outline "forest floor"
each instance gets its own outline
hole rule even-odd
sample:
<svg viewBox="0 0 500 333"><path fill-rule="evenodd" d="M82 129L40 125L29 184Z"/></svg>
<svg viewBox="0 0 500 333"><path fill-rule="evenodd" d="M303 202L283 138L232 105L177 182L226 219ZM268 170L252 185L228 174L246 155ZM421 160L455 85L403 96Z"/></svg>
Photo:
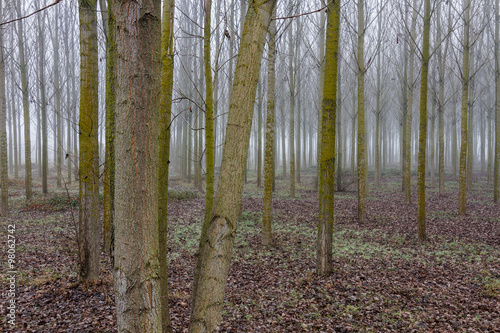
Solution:
<svg viewBox="0 0 500 333"><path fill-rule="evenodd" d="M221 332L500 332L500 206L492 204L492 186L479 177L468 194L467 217L458 217L458 186L456 181L447 179L445 195L439 195L437 186L427 186L427 230L430 240L424 244L416 242L416 196L410 206L405 203L398 174L386 173L379 189L371 184L367 202L368 222L362 225L356 221L357 199L354 187L335 194L335 220L333 250L333 275L324 278L314 275L318 203L310 174L303 175L294 199L288 196L288 182L278 180L275 196L273 229L275 244L272 248L263 248L260 243L263 190L256 187L254 174L244 189L243 209L235 242L235 251L228 278ZM15 225L16 313L15 332L116 332L116 321L110 260L104 253L101 258L101 279L94 285L79 285L76 277L77 247L75 237L75 226L78 218L77 203L78 189L74 182L67 190L51 187L47 196L41 195L41 186L36 184L34 201L25 204L22 181L12 181L10 192L11 217L2 223L0 260L2 269L0 331L9 331L6 314L8 304L7 251L8 225ZM194 254L197 247L204 202L203 194L193 190L192 185L173 179L171 183L169 206L169 276L170 312L175 332L187 332Z"/></svg>

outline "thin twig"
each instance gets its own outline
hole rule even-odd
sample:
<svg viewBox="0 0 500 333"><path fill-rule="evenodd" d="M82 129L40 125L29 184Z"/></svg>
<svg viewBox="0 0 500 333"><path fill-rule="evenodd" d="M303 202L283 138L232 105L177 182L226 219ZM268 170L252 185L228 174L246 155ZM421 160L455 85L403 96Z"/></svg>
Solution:
<svg viewBox="0 0 500 333"><path fill-rule="evenodd" d="M18 18L8 21L0 23L0 27L1 26L12 23L18 21L23 20L32 16L55 5L61 2L63 0L55 0L53 4L47 5L47 6L37 10L26 16Z"/></svg>

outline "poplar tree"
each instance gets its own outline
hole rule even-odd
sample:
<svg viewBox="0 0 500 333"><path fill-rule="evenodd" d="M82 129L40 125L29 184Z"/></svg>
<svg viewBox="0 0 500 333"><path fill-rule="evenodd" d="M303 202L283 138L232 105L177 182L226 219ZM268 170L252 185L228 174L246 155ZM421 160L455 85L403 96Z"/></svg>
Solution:
<svg viewBox="0 0 500 333"><path fill-rule="evenodd" d="M364 223L366 220L366 194L367 172L366 144L365 117L365 86L364 82L365 78L364 47L365 30L364 19L364 0L358 0L358 22L357 61L358 69L357 76L358 112L357 110L358 128L357 157L358 169L358 218L360 223Z"/></svg>
<svg viewBox="0 0 500 333"><path fill-rule="evenodd" d="M463 53L462 76L462 93L461 116L461 137L460 156L459 179L459 214L463 216L466 214L466 169L467 163L468 115L469 85L470 80L469 73L470 41L469 42L470 26L470 0L464 0L464 22Z"/></svg>
<svg viewBox="0 0 500 333"><path fill-rule="evenodd" d="M336 125L337 91L338 54L340 17L340 0L336 0L328 5L326 37L326 50L324 80L324 88L321 113L322 117L319 187L319 214L316 269L317 274L322 275L328 275L332 270L332 245L334 214L334 192L335 170L335 147Z"/></svg>
<svg viewBox="0 0 500 333"><path fill-rule="evenodd" d="M266 34L271 20L270 16L277 0L266 0L262 1L250 0L242 33L240 48L235 72L230 101L225 143L221 165L221 172L213 207L206 235L200 244L199 253L201 265L199 271L194 278L194 283L197 287L193 294L189 332L214 332L221 321L224 293L234 244L237 222L241 210L242 200L242 194L249 147L249 143L256 92Z"/></svg>
<svg viewBox="0 0 500 333"><path fill-rule="evenodd" d="M79 215L79 277L81 281L97 280L99 273L100 233L99 215L100 211L99 202L99 167L98 144L98 61L96 0L79 0L80 33L80 106L79 129ZM44 154L44 161L47 155Z"/></svg>
<svg viewBox="0 0 500 333"><path fill-rule="evenodd" d="M494 154L495 158L494 165L494 203L499 205L500 201L500 56L499 52L500 46L500 8L499 0L496 0L495 13L495 49L494 53L495 57L495 150Z"/></svg>
<svg viewBox="0 0 500 333"><path fill-rule="evenodd" d="M422 59L421 79L420 102L420 119L419 142L418 176L418 240L422 242L427 239L426 231L425 184L426 153L427 141L427 107L428 85L429 56L430 24L431 8L430 0L425 0L424 7L424 25L423 36Z"/></svg>
<svg viewBox="0 0 500 333"><path fill-rule="evenodd" d="M115 108L115 159L116 163L115 176L115 198L114 267L114 276L115 298L117 313L117 327L119 332L163 332L163 316L160 266L159 253L159 195L158 177L159 173L159 146L158 142L159 128L161 55L161 0L141 0L124 3L120 0L112 0L111 9L115 22L115 43L116 47L115 68L116 77L115 86L116 99Z"/></svg>
<svg viewBox="0 0 500 333"><path fill-rule="evenodd" d="M7 108L6 104L5 59L4 44L3 27L0 27L0 158L1 162L0 167L0 181L1 191L0 195L1 207L1 214L4 218L8 216L8 172L7 149L7 141L6 120ZM2 3L0 0L0 17L3 17L3 12Z"/></svg>
<svg viewBox="0 0 500 333"><path fill-rule="evenodd" d="M269 47L268 66L267 114L266 118L264 172L264 197L263 201L262 232L262 245L267 246L272 243L272 209L274 172L275 132L275 77L276 55L276 22L274 19L269 26L269 36L268 43ZM273 10L273 16L276 16L276 10Z"/></svg>
<svg viewBox="0 0 500 333"><path fill-rule="evenodd" d="M172 332L169 310L169 298L168 294L167 271L167 225L168 183L170 164L170 149L172 97L174 66L173 37L173 31L175 0L167 0L163 2L163 17L161 25L161 62L162 62L160 103L159 124L159 140L158 155L159 165L158 182L159 188L158 199L159 247L160 280L161 296L162 320L163 332Z"/></svg>
<svg viewBox="0 0 500 333"><path fill-rule="evenodd" d="M24 130L25 152L25 186L26 200L29 201L32 197L32 173L31 150L30 116L29 109L29 98L28 81L24 45L24 32L22 19L17 22L17 28L19 51L19 57L21 80L22 98L23 110ZM21 17L21 1L17 0L17 4L16 8L18 17ZM14 138L15 143L18 138ZM16 127L15 121L13 126Z"/></svg>

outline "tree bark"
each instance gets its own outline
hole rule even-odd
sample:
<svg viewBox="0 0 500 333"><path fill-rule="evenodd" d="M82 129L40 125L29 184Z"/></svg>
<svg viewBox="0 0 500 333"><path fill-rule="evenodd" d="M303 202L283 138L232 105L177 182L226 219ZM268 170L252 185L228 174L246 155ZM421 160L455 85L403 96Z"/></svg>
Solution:
<svg viewBox="0 0 500 333"><path fill-rule="evenodd" d="M163 2L163 17L161 25L161 59L162 65L160 86L161 90L160 95L159 127L158 156L159 167L158 172L158 202L159 244L160 283L162 330L165 333L172 332L172 328L169 310L167 259L168 246L167 245L167 229L168 221L167 216L168 194L168 185L170 166L170 150L172 97L173 89L174 62L173 39L173 33L175 0L168 0Z"/></svg>
<svg viewBox="0 0 500 333"><path fill-rule="evenodd" d="M119 0L113 0L111 9L116 22L116 58L115 67L116 79L115 150L116 168L115 173L115 254L114 279L118 332L161 332L163 327L162 316L163 316L159 252L159 225L158 221L159 191L158 181L159 169L158 157L159 153L158 141L159 129L161 54L161 0L148 1L142 0L124 3Z"/></svg>
<svg viewBox="0 0 500 333"><path fill-rule="evenodd" d="M222 159L220 179L208 229L204 244L200 245L201 268L197 279L197 289L193 299L189 332L215 332L221 320L224 293L230 261L233 249L233 244L237 221L241 209L243 184L248 152L255 97L266 33L271 19L271 13L276 0L258 1L252 0L249 5L245 21L232 91L224 151Z"/></svg>
<svg viewBox="0 0 500 333"><path fill-rule="evenodd" d="M264 180L264 189L263 210L262 225L263 226L261 243L265 246L272 244L272 202L273 198L272 193L273 189L274 171L275 131L275 76L276 54L276 22L274 19L269 26L269 38L268 42L269 48L268 72L267 111L265 139ZM273 16L276 16L276 10L273 10Z"/></svg>
<svg viewBox="0 0 500 333"><path fill-rule="evenodd" d="M98 143L98 62L97 29L96 0L80 0L79 5L80 31L80 48L81 66L79 134L80 153L79 158L79 233L79 280L84 281L93 281L98 279L99 275L100 235L99 215L100 211L99 196L99 166ZM44 172L46 176L46 168Z"/></svg>
<svg viewBox="0 0 500 333"><path fill-rule="evenodd" d="M425 179L427 136L427 107L428 85L429 55L430 26L431 14L431 7L430 0L425 0L424 5L424 24L423 35L422 58L421 83L420 98L420 119L419 142L418 176L418 240L422 242L426 241L426 216L425 193Z"/></svg>
<svg viewBox="0 0 500 333"><path fill-rule="evenodd" d="M319 193L319 215L317 249L316 273L323 276L330 274L332 270L332 245L334 214L334 192L335 170L335 147L336 125L337 91L338 49L339 42L340 10L340 0L329 3L327 19L326 42L326 59L325 57L324 89L322 105L322 128L320 164Z"/></svg>
<svg viewBox="0 0 500 333"><path fill-rule="evenodd" d="M470 45L469 40L470 18L470 0L464 0L464 31L463 48L462 83L462 93L461 116L461 136L460 157L459 180L459 215L464 216L466 213L466 178L468 131L468 109L469 87L470 78L469 75L469 67Z"/></svg>

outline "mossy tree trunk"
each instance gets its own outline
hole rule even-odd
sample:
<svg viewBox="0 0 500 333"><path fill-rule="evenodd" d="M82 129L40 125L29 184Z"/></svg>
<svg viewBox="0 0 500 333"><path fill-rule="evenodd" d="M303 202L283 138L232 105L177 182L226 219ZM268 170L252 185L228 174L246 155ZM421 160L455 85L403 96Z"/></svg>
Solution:
<svg viewBox="0 0 500 333"><path fill-rule="evenodd" d="M249 4L245 20L232 90L229 111L225 144L222 159L220 179L209 224L204 242L199 249L201 264L199 274L196 278L197 288L193 298L189 332L211 332L215 331L221 320L224 295L238 217L241 210L242 194L248 151L255 97L266 33L271 19L271 13L275 5L276 0L258 1L252 0Z"/></svg>
<svg viewBox="0 0 500 333"><path fill-rule="evenodd" d="M99 215L100 211L99 200L99 167L98 144L98 64L97 29L96 0L90 1L80 0L79 5L80 31L81 82L80 94L79 142L80 147L79 166L80 173L79 182L79 243L79 280L84 281L93 281L98 279L99 272L100 235Z"/></svg>
<svg viewBox="0 0 500 333"><path fill-rule="evenodd" d="M364 81L365 75L364 50L365 27L364 8L364 0L358 0L358 28L357 32L358 36L357 47L357 86L358 106L357 110L358 128L357 154L358 174L358 219L360 223L366 222L366 198L367 168L365 122L365 95L364 91L365 87Z"/></svg>
<svg viewBox="0 0 500 333"><path fill-rule="evenodd" d="M268 43L269 47L268 66L267 115L266 121L264 171L264 192L263 207L262 228L263 226L261 242L263 246L269 246L272 242L272 204L273 196L272 196L274 176L274 162L275 140L275 81L276 49L276 22L274 19L269 26L269 36ZM273 16L275 16L276 10L273 10Z"/></svg>
<svg viewBox="0 0 500 333"><path fill-rule="evenodd" d="M425 180L427 137L427 107L428 85L429 57L430 24L431 16L431 7L430 0L425 0L424 5L424 22L422 54L421 84L420 95L420 118L419 141L418 177L418 240L421 242L426 241L426 216L425 193Z"/></svg>
<svg viewBox="0 0 500 333"><path fill-rule="evenodd" d="M340 0L329 3L327 18L325 71L324 76L324 88L322 106L322 128L320 164L319 191L319 217L317 246L316 273L320 275L328 275L332 270L332 245L334 214L334 192L335 170L335 147L336 125L337 89L338 51L339 38L340 12Z"/></svg>
<svg viewBox="0 0 500 333"><path fill-rule="evenodd" d="M172 331L169 309L168 285L167 280L168 275L167 270L167 254L168 250L167 241L167 228L168 222L167 215L168 193L168 184L170 160L170 150L172 97L173 87L174 62L173 39L173 31L175 0L168 0L163 2L163 17L161 25L161 59L162 65L160 86L161 90L160 95L159 128L158 153L158 202L159 244L160 283L162 330L164 333Z"/></svg>
<svg viewBox="0 0 500 333"><path fill-rule="evenodd" d="M112 0L111 10L116 21L115 41L116 49L115 67L116 79L115 83L116 101L115 122L116 126L115 139L115 240L114 281L118 332L163 332L163 317L159 241L159 188L158 184L159 170L160 96L161 54L161 0L148 1L142 0L124 3L119 0Z"/></svg>
<svg viewBox="0 0 500 333"><path fill-rule="evenodd" d="M470 0L464 0L464 28L463 51L462 80L462 93L461 116L461 136L460 157L459 180L459 215L464 216L466 213L466 187L467 165L468 121L468 110L469 88L469 84L470 80L469 73L470 43L469 41L470 19Z"/></svg>
<svg viewBox="0 0 500 333"><path fill-rule="evenodd" d="M211 14L212 0L205 0L205 13L204 17L205 21L204 28L204 56L205 78L206 97L205 98L206 103L205 110L205 145L206 167L206 185L205 208L205 223L209 222L213 206L214 190L214 171L215 167L214 160L214 109L213 86L210 49L211 31Z"/></svg>

